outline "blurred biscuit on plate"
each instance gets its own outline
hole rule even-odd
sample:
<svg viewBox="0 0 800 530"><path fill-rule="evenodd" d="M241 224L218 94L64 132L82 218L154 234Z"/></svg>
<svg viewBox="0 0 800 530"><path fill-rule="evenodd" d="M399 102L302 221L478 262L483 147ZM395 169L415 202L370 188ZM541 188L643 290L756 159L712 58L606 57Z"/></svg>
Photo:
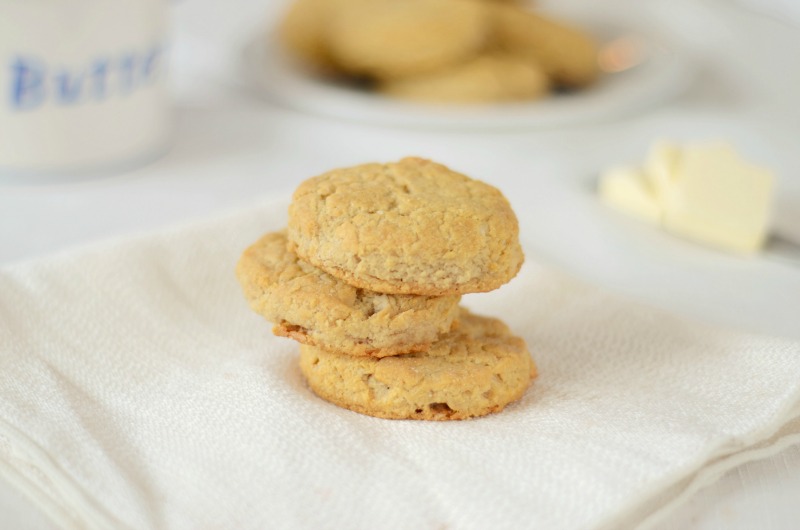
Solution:
<svg viewBox="0 0 800 530"><path fill-rule="evenodd" d="M545 96L549 89L548 77L537 63L516 56L495 53L481 55L467 62L432 73L418 76L392 80L382 84L380 88L383 93L399 98L430 102L471 103L505 101L534 100Z"/></svg>
<svg viewBox="0 0 800 530"><path fill-rule="evenodd" d="M466 61L478 53L486 44L490 31L490 20L487 5L475 0L373 0L367 3L355 3L340 9L331 21L327 36L331 56L344 71L353 75L384 79L429 73Z"/></svg>

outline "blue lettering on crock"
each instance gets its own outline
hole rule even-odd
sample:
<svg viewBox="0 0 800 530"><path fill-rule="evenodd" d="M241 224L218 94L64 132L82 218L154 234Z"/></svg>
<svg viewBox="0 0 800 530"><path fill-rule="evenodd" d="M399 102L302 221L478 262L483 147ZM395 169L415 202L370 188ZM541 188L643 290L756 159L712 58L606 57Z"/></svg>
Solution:
<svg viewBox="0 0 800 530"><path fill-rule="evenodd" d="M94 62L91 68L91 97L96 100L102 100L106 95L107 88L106 83L109 67L109 60L106 58L102 58L94 61Z"/></svg>
<svg viewBox="0 0 800 530"><path fill-rule="evenodd" d="M23 110L29 110L37 107L45 100L45 95L43 83L44 77L42 68L33 61L19 58L11 63L11 70L10 103L12 108Z"/></svg>
<svg viewBox="0 0 800 530"><path fill-rule="evenodd" d="M86 64L75 67L54 64L49 66L45 61L30 55L20 54L12 59L8 66L9 70L8 101L12 110L19 111L31 111L48 102L59 106L69 106L88 103L98 103L115 96L127 96L151 84L158 78L163 66L162 58L164 50L163 45L156 45L142 52L128 52L116 56L96 57Z"/></svg>
<svg viewBox="0 0 800 530"><path fill-rule="evenodd" d="M149 53L144 56L142 67L142 71L144 79L147 82L152 80L157 72L162 51L160 48L153 48Z"/></svg>
<svg viewBox="0 0 800 530"><path fill-rule="evenodd" d="M80 74L72 74L67 71L61 71L54 76L55 86L55 97L57 102L66 105L77 103L82 90L84 76Z"/></svg>
<svg viewBox="0 0 800 530"><path fill-rule="evenodd" d="M135 87L137 72L136 68L137 64L136 57L132 54L124 54L119 60L120 84L121 93L127 94L131 93Z"/></svg>

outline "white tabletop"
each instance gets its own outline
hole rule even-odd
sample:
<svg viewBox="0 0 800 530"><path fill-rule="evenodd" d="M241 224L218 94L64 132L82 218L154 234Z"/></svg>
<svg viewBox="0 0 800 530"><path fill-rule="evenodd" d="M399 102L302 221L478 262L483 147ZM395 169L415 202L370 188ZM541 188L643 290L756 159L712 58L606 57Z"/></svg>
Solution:
<svg viewBox="0 0 800 530"><path fill-rule="evenodd" d="M289 192L303 179L332 167L410 155L428 156L498 186L509 196L520 218L528 257L557 265L584 279L691 318L754 331L800 338L800 268L771 258L741 259L699 248L606 210L593 198L591 185L599 170L614 163L641 158L650 141L661 136L679 139L728 138L749 157L776 170L780 178L776 227L782 234L800 241L800 158L795 141L800 133L800 69L800 30L771 16L722 1L638 2L636 9L649 12L648 22L697 64L697 78L687 93L674 101L634 116L578 126L534 130L450 132L384 128L321 118L292 111L259 97L241 83L237 57L248 37L282 8L269 0L243 0L236 4L196 0L175 6L175 44L176 133L171 152L152 164L120 175L40 183L0 182L0 266L111 237L155 229L252 202L260 193ZM745 529L754 527L777 530L796 528L800 515L800 446L791 447L771 458L741 466L697 494L658 528ZM0 480L0 519L8 528L47 528L47 519L9 484ZM626 2L609 2L603 9L630 13ZM559 2L567 10L576 2Z"/></svg>

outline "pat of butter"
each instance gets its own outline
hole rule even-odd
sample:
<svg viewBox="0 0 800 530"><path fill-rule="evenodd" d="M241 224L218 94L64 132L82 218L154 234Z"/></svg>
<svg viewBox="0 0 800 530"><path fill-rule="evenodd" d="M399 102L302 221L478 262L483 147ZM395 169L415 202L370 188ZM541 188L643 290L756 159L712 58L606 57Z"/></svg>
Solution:
<svg viewBox="0 0 800 530"><path fill-rule="evenodd" d="M601 175L599 191L602 200L616 209L651 222L659 223L670 232L708 245L746 253L758 251L768 235L774 176L769 171L746 163L730 146L721 143L681 147L664 141L653 144L642 168L614 168Z"/></svg>
<svg viewBox="0 0 800 530"><path fill-rule="evenodd" d="M644 175L657 197L663 196L672 186L676 177L681 155L681 150L679 146L670 142L659 140L654 143L650 149L644 165Z"/></svg>
<svg viewBox="0 0 800 530"><path fill-rule="evenodd" d="M625 213L656 223L660 221L662 213L661 207L645 178L644 174L639 168L631 167L617 167L607 171L601 176L599 191L601 199L610 206Z"/></svg>
<svg viewBox="0 0 800 530"><path fill-rule="evenodd" d="M682 150L680 161L675 170L675 177L661 197L664 210L663 225L670 232L705 243L741 252L755 252L762 246L768 232L773 182L773 175L766 170L754 166L741 159L729 146L722 144L688 147Z"/></svg>

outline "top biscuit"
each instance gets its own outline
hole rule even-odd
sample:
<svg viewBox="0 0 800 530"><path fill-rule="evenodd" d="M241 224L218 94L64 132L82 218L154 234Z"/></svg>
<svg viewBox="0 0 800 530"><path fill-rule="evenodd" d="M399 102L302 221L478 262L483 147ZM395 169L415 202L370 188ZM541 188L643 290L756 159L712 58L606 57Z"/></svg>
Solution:
<svg viewBox="0 0 800 530"><path fill-rule="evenodd" d="M390 294L448 295L490 291L513 279L525 259L518 240L518 222L507 200L496 188L453 171L442 165L418 158L406 158L396 163L382 164L376 163L335 170L305 181L295 192L289 210L288 237L290 249L303 259L332 275L357 287Z"/></svg>

